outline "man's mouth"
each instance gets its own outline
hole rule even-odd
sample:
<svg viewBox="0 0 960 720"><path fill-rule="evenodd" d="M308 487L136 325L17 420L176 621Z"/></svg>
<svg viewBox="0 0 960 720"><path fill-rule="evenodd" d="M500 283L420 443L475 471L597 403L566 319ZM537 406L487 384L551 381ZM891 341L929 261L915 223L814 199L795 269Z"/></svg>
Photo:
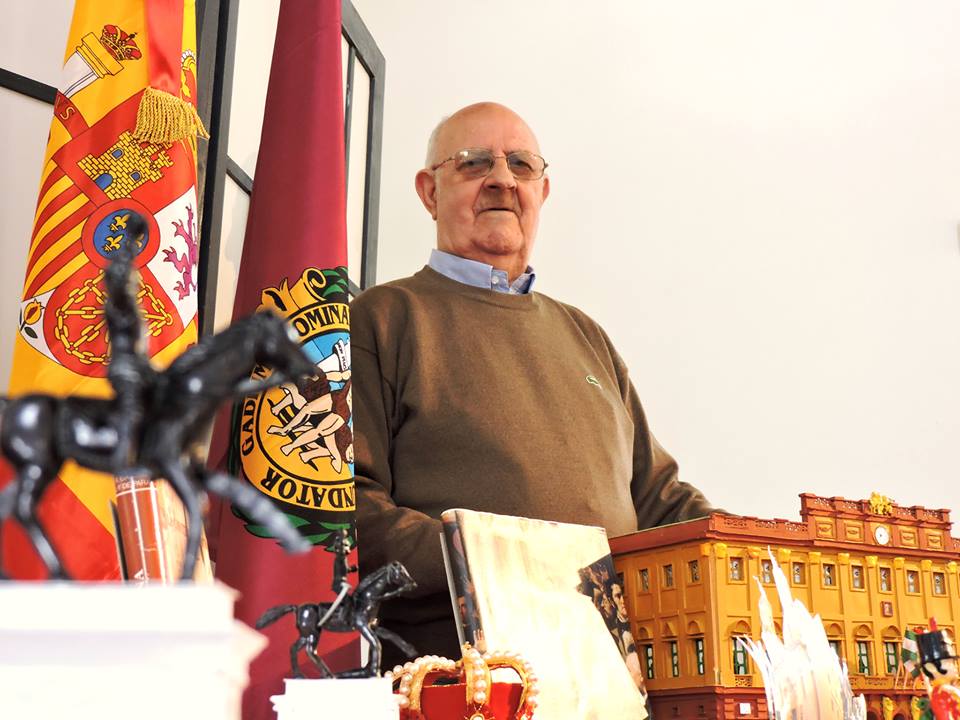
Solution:
<svg viewBox="0 0 960 720"><path fill-rule="evenodd" d="M492 206L494 207L490 207L484 208L479 212L481 213L495 211L515 213L514 208L510 207Z"/></svg>

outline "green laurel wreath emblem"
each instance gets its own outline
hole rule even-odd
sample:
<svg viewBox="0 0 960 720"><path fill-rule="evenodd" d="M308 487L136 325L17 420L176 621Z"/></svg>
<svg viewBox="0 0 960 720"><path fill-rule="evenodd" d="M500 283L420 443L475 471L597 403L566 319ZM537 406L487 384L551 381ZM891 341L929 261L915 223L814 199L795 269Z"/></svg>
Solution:
<svg viewBox="0 0 960 720"><path fill-rule="evenodd" d="M312 520L290 513L284 513L288 520L306 540L315 546L322 546L326 552L334 552L333 542L338 532L345 529L349 532L349 540L348 547L352 548L356 545L355 528L352 522L331 522ZM274 539L274 535L264 526L256 524L248 517L235 507L231 506L232 513L244 523L245 530L254 536L265 539Z"/></svg>

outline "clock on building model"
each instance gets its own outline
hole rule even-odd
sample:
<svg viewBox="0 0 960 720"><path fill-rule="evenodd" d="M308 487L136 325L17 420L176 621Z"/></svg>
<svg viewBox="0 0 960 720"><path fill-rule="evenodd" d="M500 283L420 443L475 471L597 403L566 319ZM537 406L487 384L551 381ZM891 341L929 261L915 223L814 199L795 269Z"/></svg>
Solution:
<svg viewBox="0 0 960 720"><path fill-rule="evenodd" d="M874 537L877 543L881 545L886 545L890 542L891 536L889 528L884 525L877 525L874 529Z"/></svg>

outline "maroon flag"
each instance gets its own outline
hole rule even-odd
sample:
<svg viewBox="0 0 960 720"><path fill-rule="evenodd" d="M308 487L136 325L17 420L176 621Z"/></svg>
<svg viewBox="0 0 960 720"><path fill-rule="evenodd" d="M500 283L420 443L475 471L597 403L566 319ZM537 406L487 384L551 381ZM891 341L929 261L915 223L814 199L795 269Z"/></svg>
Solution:
<svg viewBox="0 0 960 720"><path fill-rule="evenodd" d="M315 547L308 555L288 556L266 530L229 506L221 506L215 520L216 576L241 592L236 617L252 625L265 610L276 605L333 601L333 541L345 527L354 538L353 517L355 506L350 388L350 353L345 204L344 128L341 64L341 0L283 0L280 9L261 139L234 308L234 319L268 307L288 319L317 368L315 377L298 387L290 384L245 399L234 407L233 422L218 425L214 447L230 447L228 468L274 501ZM268 696L283 692L282 678L290 676L289 646L298 638L292 614L265 628L271 644L251 665L251 683L244 700L244 719L274 718ZM354 635L323 634L319 651L334 671L359 664L359 645ZM257 367L253 375L263 377L270 371ZM214 450L210 457L217 461L223 454Z"/></svg>

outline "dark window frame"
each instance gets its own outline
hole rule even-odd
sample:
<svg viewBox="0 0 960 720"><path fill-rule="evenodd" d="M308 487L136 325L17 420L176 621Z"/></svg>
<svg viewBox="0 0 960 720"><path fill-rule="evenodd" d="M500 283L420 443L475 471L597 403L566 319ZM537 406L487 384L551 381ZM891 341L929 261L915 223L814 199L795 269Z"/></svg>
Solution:
<svg viewBox="0 0 960 720"><path fill-rule="evenodd" d="M823 587L829 587L833 588L836 587L836 566L832 563L822 563L822 583Z"/></svg>
<svg viewBox="0 0 960 720"><path fill-rule="evenodd" d="M772 585L774 582L772 566L772 561L768 559L762 559L760 565L760 571L761 581L763 584Z"/></svg>
<svg viewBox="0 0 960 720"><path fill-rule="evenodd" d="M675 580L673 572L673 563L669 563L662 565L663 588L673 588L675 585Z"/></svg>
<svg viewBox="0 0 960 720"><path fill-rule="evenodd" d="M868 675L872 673L870 653L870 643L868 640L858 639L855 642L855 649L857 661L858 673Z"/></svg>
<svg viewBox="0 0 960 720"><path fill-rule="evenodd" d="M645 664L645 673L647 679L655 679L655 666L654 649L653 644L647 643L643 645L643 649Z"/></svg>
<svg viewBox="0 0 960 720"><path fill-rule="evenodd" d="M884 651L887 674L896 674L899 667L900 643L889 640L884 640Z"/></svg>
<svg viewBox="0 0 960 720"><path fill-rule="evenodd" d="M880 566L878 570L878 586L879 592L886 593L893 593L893 572L891 567L887 566ZM886 583L884 580L886 577Z"/></svg>
<svg viewBox="0 0 960 720"><path fill-rule="evenodd" d="M851 588L854 590L862 591L866 589L866 584L864 566L857 564L851 564Z"/></svg>
<svg viewBox="0 0 960 720"><path fill-rule="evenodd" d="M728 581L737 583L746 582L745 561L744 557L738 555L734 555L729 557L728 566Z"/></svg>
<svg viewBox="0 0 960 720"><path fill-rule="evenodd" d="M703 637L693 637L695 668L698 676L703 676L705 673L705 656L704 641Z"/></svg>
<svg viewBox="0 0 960 720"><path fill-rule="evenodd" d="M746 650L742 643L738 641L736 636L733 637L733 649L732 658L734 675L750 675L749 661Z"/></svg>

